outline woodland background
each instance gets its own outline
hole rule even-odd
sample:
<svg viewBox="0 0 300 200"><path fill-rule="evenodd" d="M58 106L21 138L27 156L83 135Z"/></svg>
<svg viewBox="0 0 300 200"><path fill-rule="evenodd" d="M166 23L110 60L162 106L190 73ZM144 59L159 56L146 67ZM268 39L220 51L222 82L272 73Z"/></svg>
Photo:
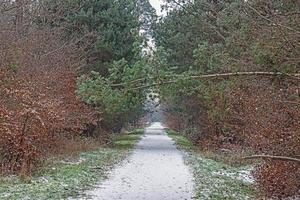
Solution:
<svg viewBox="0 0 300 200"><path fill-rule="evenodd" d="M1 171L3 175L18 173L23 177L27 177L41 166L45 158L79 152L107 142L111 132L120 132L122 128L137 124L147 111L143 109L147 94L153 92L158 93L168 126L186 135L204 151L211 151L218 154L224 151L239 157L255 154L299 158L300 152L300 18L300 3L296 0L253 0L249 1L227 0L196 0L192 1L170 0L165 1L164 8L167 15L159 20L148 0L71 0L66 1L54 0L18 0L0 2L0 153ZM259 193L265 196L281 198L299 195L300 181L300 173L299 162L269 158L260 163L254 171L258 186ZM149 44L153 38L154 50Z"/></svg>
<svg viewBox="0 0 300 200"><path fill-rule="evenodd" d="M287 0L264 1L260 0L246 1L213 1L199 0L186 2L182 1L168 1L167 7L171 8L169 14L156 25L155 38L157 43L162 68L167 68L167 76L181 77L177 84L172 84L164 87L163 93L167 93L165 101L168 115L169 126L186 134L203 149L216 151L229 150L234 154L251 154L278 155L292 157L299 157L300 149L300 108L299 77L287 75L299 73L300 67L299 59L300 47L300 18L299 14L300 6L299 1ZM299 193L300 184L299 163L268 159L254 171L260 192L268 196L276 196L280 198ZM278 75L227 74L236 72L272 72ZM223 76L200 77L200 74L223 74Z"/></svg>

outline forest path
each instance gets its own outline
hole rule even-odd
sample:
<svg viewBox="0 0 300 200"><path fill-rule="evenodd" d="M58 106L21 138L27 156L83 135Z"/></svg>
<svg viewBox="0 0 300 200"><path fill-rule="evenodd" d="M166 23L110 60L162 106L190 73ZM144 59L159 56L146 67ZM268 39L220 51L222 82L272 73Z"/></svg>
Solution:
<svg viewBox="0 0 300 200"><path fill-rule="evenodd" d="M141 140L136 146L131 156L111 173L108 179L92 190L87 192L85 197L81 198L82 199L113 200L180 200L188 200L193 199L194 187L193 178L189 168L184 163L182 154L176 147L172 139L165 134L163 127L160 123L153 123L150 127L146 128L144 137Z"/></svg>

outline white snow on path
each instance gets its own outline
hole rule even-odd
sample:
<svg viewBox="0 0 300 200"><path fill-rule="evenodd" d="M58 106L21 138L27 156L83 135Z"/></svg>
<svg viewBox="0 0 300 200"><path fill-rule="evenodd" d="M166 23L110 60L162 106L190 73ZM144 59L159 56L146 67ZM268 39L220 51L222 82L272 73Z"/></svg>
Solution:
<svg viewBox="0 0 300 200"><path fill-rule="evenodd" d="M194 187L192 174L184 163L182 153L176 148L174 142L165 133L163 129L164 127L159 123L153 123L150 127L146 128L145 135L137 145L130 157L121 165L115 169L106 181L99 185L93 190L87 192L85 197L80 199L115 200L188 200L193 199Z"/></svg>

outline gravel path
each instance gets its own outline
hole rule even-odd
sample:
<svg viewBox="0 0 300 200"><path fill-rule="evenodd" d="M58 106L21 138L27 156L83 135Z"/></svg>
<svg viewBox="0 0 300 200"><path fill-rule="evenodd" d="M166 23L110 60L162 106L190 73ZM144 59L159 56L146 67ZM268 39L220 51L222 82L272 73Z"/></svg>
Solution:
<svg viewBox="0 0 300 200"><path fill-rule="evenodd" d="M121 165L115 169L106 181L105 181L95 189L87 192L86 195L83 199L112 200L185 200L193 199L193 187L194 187L192 175L188 168L184 163L182 154L175 146L173 141L164 133L163 128L160 123L155 123L146 129L145 135L137 145L131 156Z"/></svg>

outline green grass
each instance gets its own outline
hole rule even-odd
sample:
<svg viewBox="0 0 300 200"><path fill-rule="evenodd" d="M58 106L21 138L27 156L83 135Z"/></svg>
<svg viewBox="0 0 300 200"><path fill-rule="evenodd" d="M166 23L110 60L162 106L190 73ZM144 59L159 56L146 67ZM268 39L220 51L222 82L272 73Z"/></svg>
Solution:
<svg viewBox="0 0 300 200"><path fill-rule="evenodd" d="M52 161L48 166L33 176L30 182L28 183L21 181L17 176L13 177L5 177L0 180L0 199L6 200L27 199L33 200L60 199L66 199L69 197L76 197L83 191L92 187L105 179L108 171L110 171L113 166L118 163L126 157L136 142L140 140L141 134L144 133L140 130L127 135L115 136L114 138L112 147L100 148L97 151L81 153L80 158L83 161L79 163L66 163L56 160Z"/></svg>
<svg viewBox="0 0 300 200"><path fill-rule="evenodd" d="M250 182L246 181L240 176L245 173L247 174L253 167L248 165L238 167L229 165L224 163L220 161L216 161L207 157L199 151L197 149L187 138L172 131L167 131L168 135L175 140L178 146L182 149L186 151L185 158L186 163L190 166L193 172L195 181L196 195L196 199L207 200L234 200L255 199L255 195L254 186Z"/></svg>
<svg viewBox="0 0 300 200"><path fill-rule="evenodd" d="M121 136L117 136L117 139L114 139L114 142L112 146L115 149L124 150L132 148L136 143L136 142L140 140L141 133L137 132L134 132L134 133L126 135Z"/></svg>
<svg viewBox="0 0 300 200"><path fill-rule="evenodd" d="M196 151L197 148L185 137L184 136L177 133L171 130L167 130L167 134L175 141L176 141L176 144L182 149L188 151Z"/></svg>

